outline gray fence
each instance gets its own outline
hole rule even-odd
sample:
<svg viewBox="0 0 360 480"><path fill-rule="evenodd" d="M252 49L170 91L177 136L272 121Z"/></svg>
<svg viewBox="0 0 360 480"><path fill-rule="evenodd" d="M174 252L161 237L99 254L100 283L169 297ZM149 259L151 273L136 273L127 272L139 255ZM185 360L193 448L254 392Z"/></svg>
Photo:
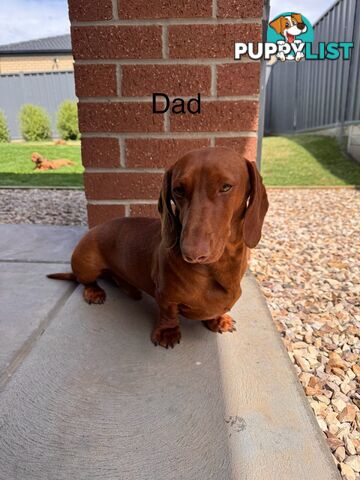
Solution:
<svg viewBox="0 0 360 480"><path fill-rule="evenodd" d="M13 139L21 138L21 134L19 126L19 112L22 105L26 103L30 103L44 107L51 116L52 122L53 136L58 136L56 130L56 112L61 102L68 99L72 100L76 100L74 81L74 75L72 71L65 71L61 72L44 72L13 74L0 75L0 109L4 111L8 121L11 137Z"/></svg>
<svg viewBox="0 0 360 480"><path fill-rule="evenodd" d="M315 39L314 46L316 52L318 42L354 42L354 46L350 60L308 60L301 62L278 62L271 67L271 72L266 92L265 133L289 133L336 127L343 127L360 121L360 0L338 0L321 18L314 26Z"/></svg>

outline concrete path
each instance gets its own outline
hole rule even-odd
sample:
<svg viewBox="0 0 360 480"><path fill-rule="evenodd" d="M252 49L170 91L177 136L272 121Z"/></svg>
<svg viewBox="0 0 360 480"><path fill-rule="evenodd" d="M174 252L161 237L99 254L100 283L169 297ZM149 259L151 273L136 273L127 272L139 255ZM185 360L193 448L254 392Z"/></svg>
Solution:
<svg viewBox="0 0 360 480"><path fill-rule="evenodd" d="M200 323L182 320L182 342L173 350L156 348L150 343L149 336L156 307L151 297L135 303L111 284L103 284L109 296L104 306L87 306L82 299L82 288L70 283L51 281L44 274L55 271L67 271L71 250L84 230L75 228L2 225L0 229L0 372L0 480L91 480L96 479L153 480L328 480L340 478L324 440L300 387L254 278L249 274L243 281L244 295L231 312L237 319L238 332L232 334L216 335L204 328Z"/></svg>

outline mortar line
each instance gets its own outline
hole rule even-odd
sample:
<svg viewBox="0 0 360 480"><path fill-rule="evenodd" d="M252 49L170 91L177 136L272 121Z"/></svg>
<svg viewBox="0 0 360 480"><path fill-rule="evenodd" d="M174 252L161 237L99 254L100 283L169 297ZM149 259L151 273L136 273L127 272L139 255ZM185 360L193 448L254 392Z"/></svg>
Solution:
<svg viewBox="0 0 360 480"><path fill-rule="evenodd" d="M120 159L120 165L124 170L126 167L126 154L125 143L124 138L119 138Z"/></svg>
<svg viewBox="0 0 360 480"><path fill-rule="evenodd" d="M141 204L152 205L157 204L157 200L145 199L128 199L124 200L114 199L112 200L88 200L87 204L92 205L120 205L124 206L132 204L141 205Z"/></svg>
<svg viewBox="0 0 360 480"><path fill-rule="evenodd" d="M152 103L152 97L146 96L136 96L132 97L79 97L79 101L82 103L126 103L136 102L137 103ZM216 85L213 85L213 81L211 78L211 96L202 96L200 100L205 102L218 101L226 101L230 102L237 101L259 101L259 94L251 95L244 95L222 96L216 96ZM180 97L185 100L191 100L192 96L187 95ZM178 96L168 96L169 100L172 101ZM165 101L161 99L156 101L164 102ZM213 95L213 90L215 92Z"/></svg>
<svg viewBox="0 0 360 480"><path fill-rule="evenodd" d="M103 59L99 58L95 59L76 59L75 63L87 65L96 64L110 64L133 65L181 65L190 65L233 64L234 62L239 63L260 63L260 60L254 60L244 57L239 60L235 60L232 58L206 58L194 59L188 58L164 59L160 58L148 59Z"/></svg>
<svg viewBox="0 0 360 480"><path fill-rule="evenodd" d="M168 59L169 57L168 38L168 29L167 25L163 25L162 28L162 53L163 59Z"/></svg>
<svg viewBox="0 0 360 480"><path fill-rule="evenodd" d="M167 110L164 115L164 132L169 133L170 131L170 114L168 110Z"/></svg>
<svg viewBox="0 0 360 480"><path fill-rule="evenodd" d="M130 209L130 205L131 204L128 203L124 204L125 217L130 217L131 213Z"/></svg>
<svg viewBox="0 0 360 480"><path fill-rule="evenodd" d="M112 8L113 18L114 20L118 20L119 19L118 10L118 5L117 0L112 0Z"/></svg>
<svg viewBox="0 0 360 480"><path fill-rule="evenodd" d="M249 24L262 25L262 19L258 18L240 18L236 19L224 18L219 19L213 16L214 17L205 19L201 18L179 18L157 19L129 19L125 20L121 19L120 21L116 19L110 20L86 21L73 21L71 26L76 27L109 26L152 26L193 25L227 25L225 24L237 25ZM217 13L217 7L214 13Z"/></svg>
<svg viewBox="0 0 360 480"><path fill-rule="evenodd" d="M16 371L22 364L37 344L40 338L50 325L72 294L76 289L78 285L69 285L66 291L50 310L43 320L42 320L37 328L28 338L13 356L9 364L0 375L0 394L9 382Z"/></svg>
<svg viewBox="0 0 360 480"><path fill-rule="evenodd" d="M84 172L91 173L162 173L166 170L163 168L147 168L143 167L135 168L128 168L124 167L117 167L113 168L109 167L110 168L104 167L87 167ZM120 143L122 140L124 139L120 139Z"/></svg>
<svg viewBox="0 0 360 480"><path fill-rule="evenodd" d="M205 131L203 132L155 132L157 133L133 132L122 133L116 132L82 132L82 138L110 138L139 139L152 139L163 140L175 138L180 139L202 139L206 137L214 136L214 138L235 138L239 137L252 138L257 138L257 131L233 131L219 132Z"/></svg>
<svg viewBox="0 0 360 480"><path fill-rule="evenodd" d="M213 0L212 3L212 16L215 20L217 16L217 0Z"/></svg>
<svg viewBox="0 0 360 480"><path fill-rule="evenodd" d="M117 90L117 96L120 97L122 96L122 67L119 63L117 66L116 64L116 72Z"/></svg>
<svg viewBox="0 0 360 480"><path fill-rule="evenodd" d="M217 67L216 65L212 65L210 66L211 72L211 85L210 89L211 97L213 97L217 99L218 101L219 97L217 97Z"/></svg>

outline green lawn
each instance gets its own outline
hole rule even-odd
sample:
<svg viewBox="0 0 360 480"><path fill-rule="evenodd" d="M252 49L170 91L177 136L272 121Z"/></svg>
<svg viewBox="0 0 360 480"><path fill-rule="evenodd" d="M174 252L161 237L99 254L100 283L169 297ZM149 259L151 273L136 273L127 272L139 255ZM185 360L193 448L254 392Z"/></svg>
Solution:
<svg viewBox="0 0 360 480"><path fill-rule="evenodd" d="M266 186L331 186L360 185L360 164L352 160L341 151L336 139L324 136L306 135L298 135L285 137L264 137L261 171Z"/></svg>
<svg viewBox="0 0 360 480"><path fill-rule="evenodd" d="M334 138L310 135L299 135L284 137L266 137L263 141L262 175L267 186L331 186L360 185L360 165L346 156L342 151ZM83 181L79 142L71 142L67 145L54 146L52 142L42 142L40 143L24 143L0 144L0 186L7 186L82 187ZM41 172L34 170L34 165L31 161L31 155L35 150L48 159L67 158L76 162L76 166Z"/></svg>
<svg viewBox="0 0 360 480"><path fill-rule="evenodd" d="M4 144L0 143L0 186L33 186L60 187L82 187L83 181L80 148L80 142L71 142L67 145L55 145L51 142L42 142L32 143L16 143ZM31 160L31 154L38 151L43 157L53 160L53 159L66 158L74 161L76 165L61 168L57 170L39 171L34 171L34 164Z"/></svg>

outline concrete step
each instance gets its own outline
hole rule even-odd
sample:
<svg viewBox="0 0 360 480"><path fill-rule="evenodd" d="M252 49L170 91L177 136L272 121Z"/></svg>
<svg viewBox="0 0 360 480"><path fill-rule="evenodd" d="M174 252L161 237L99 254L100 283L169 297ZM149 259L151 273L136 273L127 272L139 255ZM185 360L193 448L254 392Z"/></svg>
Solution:
<svg viewBox="0 0 360 480"><path fill-rule="evenodd" d="M232 311L238 329L237 333L220 335L208 331L198 322L182 319L182 341L172 351L152 346L149 337L156 306L153 300L147 296L140 302L132 301L111 284L103 283L109 297L103 306L84 304L81 285L73 291L59 291L59 304L48 317L44 333L35 335L25 355L14 365L12 376L4 381L0 396L0 480L46 479L199 480L307 480L311 479L324 480L338 479L339 475L278 335L262 295L252 275L247 275L243 281L243 295ZM17 304L19 295L18 281L9 280L8 303ZM36 295L32 288L36 278L23 276L21 292ZM44 312L35 305L33 317L44 318ZM15 323L21 322L21 313L10 311ZM39 269L32 274L37 275L43 280L43 270ZM65 285L46 279L49 285ZM46 236L46 230L41 228L38 235ZM37 239L36 226L31 240ZM48 272L53 271L53 265L46 265Z"/></svg>

